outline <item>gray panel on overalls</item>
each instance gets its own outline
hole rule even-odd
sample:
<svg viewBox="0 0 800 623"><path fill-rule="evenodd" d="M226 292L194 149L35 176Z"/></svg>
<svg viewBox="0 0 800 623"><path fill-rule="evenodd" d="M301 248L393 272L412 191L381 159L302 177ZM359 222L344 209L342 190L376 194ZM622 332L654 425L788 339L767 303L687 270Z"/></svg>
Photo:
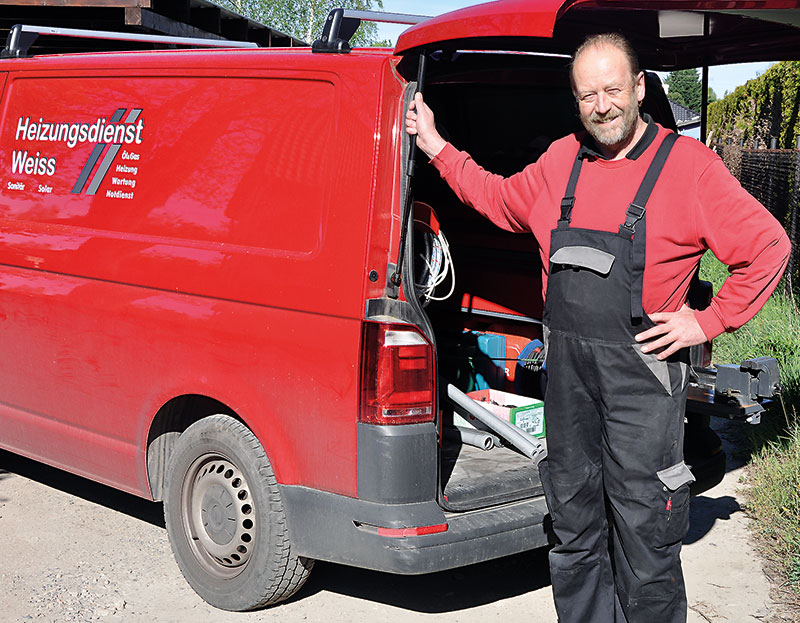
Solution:
<svg viewBox="0 0 800 623"><path fill-rule="evenodd" d="M645 248L645 205L677 136L671 133L662 143L617 233L569 227L574 195L585 151L579 150L562 205L558 227L551 233L551 256L544 319L548 331L547 358L548 382L546 393L548 459L540 467L557 542L550 554L551 579L560 623L676 623L686 621L685 589L679 558L681 542L688 528L689 485L693 478L682 458L684 412L688 371L684 352L665 361L641 352L633 336L655 325L642 309L642 288Z"/></svg>

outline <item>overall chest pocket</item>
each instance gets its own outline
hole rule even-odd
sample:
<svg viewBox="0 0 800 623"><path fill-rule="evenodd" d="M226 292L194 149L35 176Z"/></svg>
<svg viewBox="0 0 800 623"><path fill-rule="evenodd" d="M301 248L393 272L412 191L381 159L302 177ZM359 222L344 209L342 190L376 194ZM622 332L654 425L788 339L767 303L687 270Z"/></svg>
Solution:
<svg viewBox="0 0 800 623"><path fill-rule="evenodd" d="M567 246L560 248L553 253L550 259L551 266L555 267L561 265L565 267L581 268L590 270L604 276L609 274L613 265L615 258L613 254L588 246Z"/></svg>

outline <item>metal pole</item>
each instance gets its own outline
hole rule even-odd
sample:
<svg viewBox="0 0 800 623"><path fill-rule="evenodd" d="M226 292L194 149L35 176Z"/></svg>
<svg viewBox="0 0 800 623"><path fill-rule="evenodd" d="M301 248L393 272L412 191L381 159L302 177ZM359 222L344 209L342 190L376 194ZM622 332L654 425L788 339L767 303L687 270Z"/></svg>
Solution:
<svg viewBox="0 0 800 623"><path fill-rule="evenodd" d="M708 66L703 66L702 71L702 82L701 112L701 140L705 145L707 138L707 118L708 96L708 90L709 68Z"/></svg>
<svg viewBox="0 0 800 623"><path fill-rule="evenodd" d="M397 263L394 273L390 277L391 283L398 289L402 282L402 275L407 236L410 226L408 222L411 213L413 202L412 182L415 173L417 136L412 134L409 138L409 151L406 169L406 189L401 218L401 229ZM426 53L424 49L420 52L417 77L416 93L422 93L425 79Z"/></svg>

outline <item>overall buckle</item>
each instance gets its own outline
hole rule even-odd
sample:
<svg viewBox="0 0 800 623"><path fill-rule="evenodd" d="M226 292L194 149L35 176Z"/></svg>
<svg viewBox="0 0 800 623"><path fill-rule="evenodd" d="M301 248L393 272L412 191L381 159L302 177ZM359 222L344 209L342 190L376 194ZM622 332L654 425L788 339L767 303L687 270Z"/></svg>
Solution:
<svg viewBox="0 0 800 623"><path fill-rule="evenodd" d="M571 212L574 206L575 199L574 195L569 197L563 197L561 201L561 212L559 221L569 221L571 216Z"/></svg>
<svg viewBox="0 0 800 623"><path fill-rule="evenodd" d="M623 228L627 231L632 234L635 232L635 224L640 220L641 220L645 213L645 208L634 203L631 203L627 211L625 223L620 226L620 232Z"/></svg>

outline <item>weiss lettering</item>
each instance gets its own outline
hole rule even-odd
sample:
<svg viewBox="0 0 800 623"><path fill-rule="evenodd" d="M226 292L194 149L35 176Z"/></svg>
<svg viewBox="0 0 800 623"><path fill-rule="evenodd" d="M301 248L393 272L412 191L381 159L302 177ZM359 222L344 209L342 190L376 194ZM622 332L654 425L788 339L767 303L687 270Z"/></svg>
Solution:
<svg viewBox="0 0 800 623"><path fill-rule="evenodd" d="M12 173L24 173L30 176L34 174L51 176L55 174L56 170L56 158L52 157L42 156L38 150L34 156L30 156L28 151L14 150L12 153Z"/></svg>

